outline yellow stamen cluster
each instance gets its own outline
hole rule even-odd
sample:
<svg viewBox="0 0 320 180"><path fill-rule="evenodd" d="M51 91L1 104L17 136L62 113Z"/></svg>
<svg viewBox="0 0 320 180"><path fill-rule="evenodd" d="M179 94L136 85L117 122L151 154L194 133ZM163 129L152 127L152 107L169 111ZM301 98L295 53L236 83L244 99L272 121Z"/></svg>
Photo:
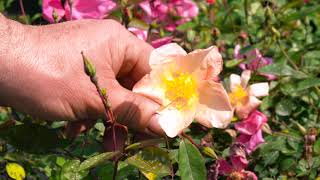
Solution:
<svg viewBox="0 0 320 180"><path fill-rule="evenodd" d="M176 73L174 74L170 72L169 73L165 73L165 74L162 79L162 82L164 86L165 93L166 99L170 100L170 104L174 105L177 109L181 110L185 109L189 109L193 107L195 100L197 100L198 96L197 88L197 84L195 80L192 76L191 74L183 73Z"/></svg>
<svg viewBox="0 0 320 180"><path fill-rule="evenodd" d="M229 92L229 95L231 102L232 105L243 104L247 101L248 95L244 88L242 86L238 85L230 94Z"/></svg>

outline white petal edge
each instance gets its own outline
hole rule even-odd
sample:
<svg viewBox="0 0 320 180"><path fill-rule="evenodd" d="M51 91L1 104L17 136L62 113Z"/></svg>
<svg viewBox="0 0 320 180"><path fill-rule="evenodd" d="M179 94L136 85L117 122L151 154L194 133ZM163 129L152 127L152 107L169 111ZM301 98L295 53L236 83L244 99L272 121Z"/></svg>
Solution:
<svg viewBox="0 0 320 180"><path fill-rule="evenodd" d="M267 96L269 93L269 87L268 83L264 82L266 83L259 83L253 84L249 86L248 91L249 95L259 97Z"/></svg>
<svg viewBox="0 0 320 180"><path fill-rule="evenodd" d="M155 66L162 64L168 63L172 61L176 57L183 56L187 55L186 51L176 43L170 43L153 50L150 55L149 62L150 67L152 68Z"/></svg>
<svg viewBox="0 0 320 180"><path fill-rule="evenodd" d="M235 74L231 74L230 77L229 81L230 85L230 89L232 93L236 88L237 86L241 86L241 77L239 75Z"/></svg>
<svg viewBox="0 0 320 180"><path fill-rule="evenodd" d="M233 110L227 111L221 111L213 109L201 104L199 104L197 108L196 115L195 117L196 121L205 126L209 128L215 127L216 128L225 128L230 124L231 120L233 117Z"/></svg>
<svg viewBox="0 0 320 180"><path fill-rule="evenodd" d="M241 75L241 86L245 88L245 86L246 88L251 77L251 71L247 70L244 70Z"/></svg>
<svg viewBox="0 0 320 180"><path fill-rule="evenodd" d="M167 136L172 138L176 136L181 133L184 129L188 127L192 122L193 121L195 112L193 111L180 111L174 108L174 107L169 106L158 112L158 120L159 124L166 134Z"/></svg>

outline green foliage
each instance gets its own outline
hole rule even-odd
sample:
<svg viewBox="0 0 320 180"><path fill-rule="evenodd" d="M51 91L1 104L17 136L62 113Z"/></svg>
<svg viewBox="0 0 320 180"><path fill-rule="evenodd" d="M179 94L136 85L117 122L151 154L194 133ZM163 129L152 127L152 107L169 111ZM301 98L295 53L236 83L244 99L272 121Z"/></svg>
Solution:
<svg viewBox="0 0 320 180"><path fill-rule="evenodd" d="M179 150L179 168L180 176L182 179L191 180L205 180L207 176L206 175L206 170L204 160L198 149L188 141L183 139L180 143Z"/></svg>
<svg viewBox="0 0 320 180"><path fill-rule="evenodd" d="M263 134L266 142L257 149L253 154L249 155L250 163L248 170L254 171L260 179L266 180L275 179L316 179L320 174L320 139L316 133L315 142L308 144L306 140L307 131L311 128L315 128L320 133L320 4L315 0L311 0L306 3L302 0L218 0L212 5L207 4L205 0L197 0L200 15L186 23L179 25L174 33L166 31L162 24L153 23L148 24L134 16L134 3L128 0L128 27L135 27L150 31L159 30L158 36L162 37L170 35L174 35L174 41L181 45L188 51L215 45L219 48L224 60L224 70L220 77L225 77L225 83L231 73L241 74L240 63L249 63L246 58L237 61L234 56L234 49L236 44L242 44L241 55L258 48L264 57L272 57L273 63L259 69L254 74L250 82L264 82L269 80L259 74L264 73L276 75L277 79L269 81L270 89L269 96L262 99L260 110L268 116L268 123L274 133L270 135ZM216 162L217 158L228 157L230 144L235 140L232 134L222 129L216 129L208 130L195 124L186 132L198 144L203 144L205 136L209 135L213 138L203 147L198 149L185 138L137 140L136 133L130 133L127 139L124 152L104 152L102 145L105 125L99 120L92 129L73 140L66 139L64 132L65 122L57 122L51 123L32 118L8 108L0 108L0 179L9 179L3 166L9 162L15 162L23 166L29 179L48 179L53 180L68 179L98 179L107 180L112 179L116 169L116 179L145 179L152 175L157 179L181 179L207 179L207 168ZM21 16L18 0L0 0L0 12L11 18L27 24L42 24L46 23L41 17L41 1L36 0L24 1L27 16ZM109 16L125 22L123 11L118 9ZM89 61L85 61L88 74L94 76L96 72L94 67ZM312 149L311 158L307 158L306 148ZM115 170L115 159L119 160Z"/></svg>

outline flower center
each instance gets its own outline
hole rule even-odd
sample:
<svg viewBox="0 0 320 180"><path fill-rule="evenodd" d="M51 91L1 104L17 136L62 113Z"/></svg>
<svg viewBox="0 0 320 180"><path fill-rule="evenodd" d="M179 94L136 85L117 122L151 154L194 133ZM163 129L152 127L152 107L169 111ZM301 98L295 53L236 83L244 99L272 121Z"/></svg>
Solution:
<svg viewBox="0 0 320 180"><path fill-rule="evenodd" d="M192 108L195 103L194 103L198 96L197 88L197 84L195 80L192 76L191 74L183 73L168 73L163 77L163 81L165 92L165 94L166 98L171 102L169 103L173 105L179 110Z"/></svg>
<svg viewBox="0 0 320 180"><path fill-rule="evenodd" d="M243 86L237 85L235 89L230 93L229 94L229 95L231 102L232 105L243 104L247 101L248 95L244 88L242 87Z"/></svg>

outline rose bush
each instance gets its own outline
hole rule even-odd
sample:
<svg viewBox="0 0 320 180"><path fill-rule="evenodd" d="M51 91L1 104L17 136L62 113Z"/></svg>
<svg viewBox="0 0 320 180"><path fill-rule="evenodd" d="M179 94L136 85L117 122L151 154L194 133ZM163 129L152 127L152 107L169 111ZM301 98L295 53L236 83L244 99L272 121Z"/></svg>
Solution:
<svg viewBox="0 0 320 180"><path fill-rule="evenodd" d="M59 23L81 19L100 19L111 18L118 21L139 38L155 47L148 61L152 71L144 77L133 87L133 91L154 100L161 106L157 111L156 119L165 134L155 138L149 138L136 132L126 131L119 123L115 127L121 129L116 135L124 137L119 151L106 151L101 147L106 147L112 134L102 120L98 120L91 129L72 140L65 137L65 122L49 122L36 120L27 115L6 107L0 108L0 179L20 179L26 177L30 179L174 179L311 179L320 178L320 139L317 139L320 117L320 5L317 1L295 0L264 1L250 0L75 0L10 1L0 0L0 11L10 17L27 24ZM22 16L19 8L28 14Z"/></svg>

